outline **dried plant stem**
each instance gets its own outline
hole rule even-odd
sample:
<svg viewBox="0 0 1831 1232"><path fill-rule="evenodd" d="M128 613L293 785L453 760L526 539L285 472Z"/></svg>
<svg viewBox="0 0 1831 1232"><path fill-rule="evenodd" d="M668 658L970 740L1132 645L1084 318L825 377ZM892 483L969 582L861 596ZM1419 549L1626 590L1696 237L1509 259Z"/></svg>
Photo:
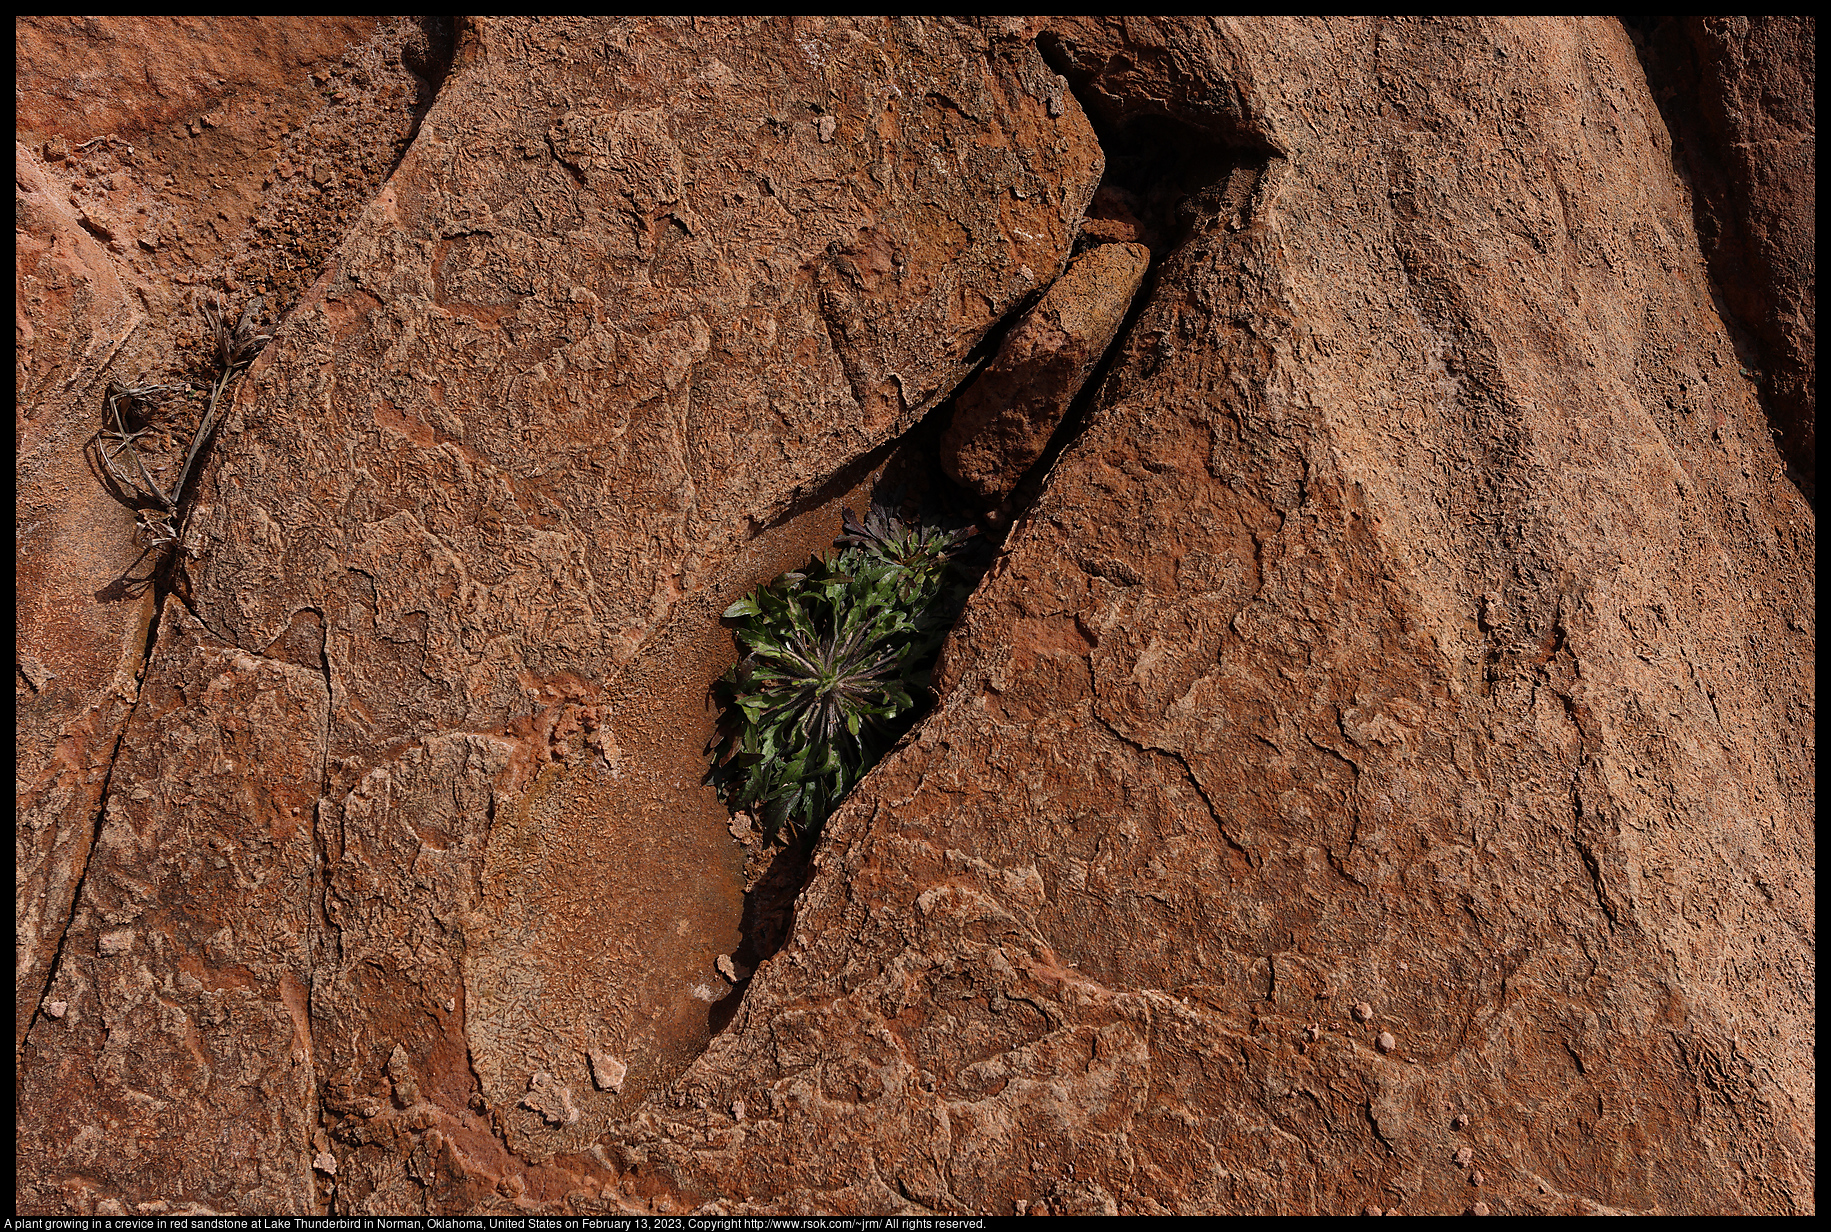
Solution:
<svg viewBox="0 0 1831 1232"><path fill-rule="evenodd" d="M140 528L151 550L179 543L178 509L204 447L214 433L225 402L225 396L234 378L246 370L270 336L255 332L263 300L256 298L245 305L234 328L226 326L220 303L213 298L200 299L195 307L211 335L212 351L218 371L212 384L206 408L192 435L182 468L169 494L155 480L135 444L151 429L130 429L125 407L137 402L149 408L183 391L183 387L141 384L129 386L111 380L106 401L106 422L96 439L101 466L122 499L136 507ZM118 465L124 454L131 460L131 468Z"/></svg>

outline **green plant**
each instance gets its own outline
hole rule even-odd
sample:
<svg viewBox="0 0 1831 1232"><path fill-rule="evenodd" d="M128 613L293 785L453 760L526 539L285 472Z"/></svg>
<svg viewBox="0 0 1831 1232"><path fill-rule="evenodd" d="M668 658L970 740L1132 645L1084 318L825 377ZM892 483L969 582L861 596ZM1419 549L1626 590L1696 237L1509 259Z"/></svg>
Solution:
<svg viewBox="0 0 1831 1232"><path fill-rule="evenodd" d="M875 510L861 523L847 508L837 546L845 548L759 588L724 611L745 653L718 683L719 699L725 707L716 762L708 776L731 809L753 808L771 834L783 827L810 842L829 813L917 716L935 654L966 590L951 570L951 558L972 532L908 525Z"/></svg>

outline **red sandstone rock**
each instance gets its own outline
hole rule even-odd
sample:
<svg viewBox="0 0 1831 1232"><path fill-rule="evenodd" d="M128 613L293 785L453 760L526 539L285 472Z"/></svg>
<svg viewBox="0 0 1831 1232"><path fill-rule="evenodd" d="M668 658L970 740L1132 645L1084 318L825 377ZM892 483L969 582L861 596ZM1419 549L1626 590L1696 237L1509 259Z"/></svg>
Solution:
<svg viewBox="0 0 1831 1232"><path fill-rule="evenodd" d="M143 665L132 615L91 588L126 565L131 516L82 485L81 448L105 379L186 342L178 239L141 264L134 201L155 164L46 162L53 133L23 153L21 650L22 732L19 1206L29 1213L547 1211L1146 1213L1468 1209L1454 1145L1482 1158L1483 1210L1808 1212L1814 1208L1813 519L1774 448L1754 381L1740 373L1642 67L1612 21L619 22L476 20L404 160L329 161L334 125L316 129L305 165L224 123L251 204L243 221L182 241L219 276L252 279L265 251L302 287L306 253L254 225L316 184L364 184L326 276L292 302L205 463L178 568ZM1114 183L1099 216L1166 254L1088 419L1004 544L937 669L938 708L830 821L784 945L732 994L717 969L740 929L740 855L699 776L704 689L732 652L715 615L736 594L821 546L888 443L951 391L985 333L1060 271L1104 160L1046 54L1090 106ZM1407 1050L1382 1058L1357 1031L1300 1035L1365 999ZM109 331L136 300L160 309L123 345ZM360 131L393 133L373 98Z"/></svg>
<svg viewBox="0 0 1831 1232"><path fill-rule="evenodd" d="M1150 251L1141 244L1101 244L1078 257L1042 298L1016 324L985 371L961 393L941 444L940 461L947 474L993 507L1004 500L1042 454L1069 407L1118 330L1149 266Z"/></svg>
<svg viewBox="0 0 1831 1232"><path fill-rule="evenodd" d="M1694 191L1702 246L1731 320L1751 335L1746 357L1757 368L1781 451L1809 499L1815 490L1815 19L1809 16L1640 18L1650 78Z"/></svg>
<svg viewBox="0 0 1831 1232"><path fill-rule="evenodd" d="M1090 129L1028 40L950 23L812 23L693 28L685 24L476 22L464 31L458 63L409 156L348 236L334 273L290 313L224 426L195 502L181 587L210 625L257 655L309 668L330 692L317 826L324 845L312 907L323 942L308 980L339 1205L388 1211L415 1182L392 1147L402 1132L434 1133L472 1168L516 1175L558 1149L587 1146L613 1108L636 1108L703 1048L713 1003L727 995L714 960L737 947L742 888L722 809L698 781L709 723L701 701L730 647L716 616L733 596L832 540L834 519L795 508L850 494L832 480L952 391L985 329L1059 273L1101 165ZM394 1048L420 1066L418 1112L364 1114ZM103 1168L120 1201L151 1201L181 1157ZM560 1122L520 1105L535 1072L570 1090L582 1117ZM478 1137L474 1105L493 1110L521 1159L506 1168ZM85 1105L46 1113L33 1141L82 1140ZM600 1095L587 1074L592 1051L625 1057L628 1078ZM33 1166L34 1193L54 1192L72 1159L52 1151ZM204 1169L196 1181L210 1202L234 1205L235 1178ZM153 814L147 842L195 845L191 830ZM192 942L182 938L146 968L156 984ZM264 768L242 762L247 792L260 794ZM61 440L70 465L81 466L80 430ZM68 413L99 417L99 398L77 398ZM294 192L282 161L272 192Z"/></svg>
<svg viewBox="0 0 1831 1232"><path fill-rule="evenodd" d="M136 555L131 518L96 481L83 444L99 425L107 367L145 319L102 247L84 231L34 160L22 152L16 170L18 332L16 338L18 417L16 512L20 533L16 578L16 771L17 777L16 1042L22 1041L44 992L84 869L120 734L135 701L154 599L149 589L98 602Z"/></svg>
<svg viewBox="0 0 1831 1232"><path fill-rule="evenodd" d="M1340 24L1324 39L1299 23L1127 23L1058 26L1059 63L1092 94L1185 118L1247 116L1288 158L1265 162L1242 230L1195 214L1080 438L1066 453L949 647L942 709L836 818L788 947L757 974L738 1022L682 1082L696 1106L775 1099L775 1120L750 1115L741 1148L674 1153L678 1193L720 1193L737 1209L1009 1209L1065 1185L1101 1184L1124 1210L1341 1211L1395 1189L1409 1210L1462 1210L1468 1185L1439 1152L1440 1107L1478 1093L1487 1191L1523 1209L1568 1209L1526 1191L1534 1174L1620 1210L1811 1209L1813 1064L1792 1042L1811 1038L1811 514L1787 480L1718 317L1630 44L1608 23ZM1288 1042L1320 1001L1343 1013L1365 989L1418 1063ZM1732 1158L1788 1161L1755 1193ZM852 1161L818 1146L813 1127L872 1148ZM1740 1074L1731 1093L1694 1101L1705 1075ZM1611 990L1589 984L1589 955L1607 952ZM709 1111L673 1122L714 1131L725 1122ZM1725 982L1723 962L1776 975Z"/></svg>
<svg viewBox="0 0 1831 1232"><path fill-rule="evenodd" d="M377 24L374 18L334 17L292 22L254 15L85 17L60 15L22 17L16 22L17 130L21 139L42 141L56 134L65 136L65 148L109 132L136 141L162 126L219 128L223 98L284 93L299 79L366 39Z"/></svg>
<svg viewBox="0 0 1831 1232"><path fill-rule="evenodd" d="M141 1201L163 1201L163 1210L311 1210L315 1194L303 1147L320 1118L311 1010L316 811L325 735L326 684L318 671L244 652L211 636L175 598L166 598L157 650L110 769L106 813L84 872L81 895L59 938L63 948L48 995L68 1005L60 1017L39 1019L23 1051L18 1144L25 1203L100 1211L105 1202L142 1214Z"/></svg>
<svg viewBox="0 0 1831 1232"><path fill-rule="evenodd" d="M374 23L202 18L86 19L22 18L16 30L20 85L17 242L19 454L18 663L19 888L16 1038L22 1041L44 989L83 869L118 741L142 671L155 597L147 581L155 562L134 537L134 516L100 486L90 439L99 426L108 379L181 378L195 354L200 329L191 307L196 282L223 283L241 296L295 297L345 230L336 214L379 184L393 141L406 138L420 81L406 62L424 65L427 38L416 25L393 23L359 46L347 43ZM296 213L298 193L262 185L276 158L341 158L348 181L330 192L313 190L307 215ZM146 442L156 465L181 461L191 427L180 410ZM162 126L172 105L210 111L216 126L174 135Z"/></svg>

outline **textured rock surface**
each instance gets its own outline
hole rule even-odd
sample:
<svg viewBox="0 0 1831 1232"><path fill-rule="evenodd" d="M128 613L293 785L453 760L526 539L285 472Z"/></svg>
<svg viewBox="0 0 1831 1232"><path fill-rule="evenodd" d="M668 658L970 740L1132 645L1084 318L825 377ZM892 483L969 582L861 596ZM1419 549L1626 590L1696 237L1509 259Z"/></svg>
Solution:
<svg viewBox="0 0 1831 1232"><path fill-rule="evenodd" d="M367 201L404 143L429 84L434 38L414 23L393 22L358 43L375 23L282 22L227 18L78 19L23 18L16 28L20 88L17 178L17 339L19 575L18 748L17 1040L29 1029L92 840L105 782L141 667L156 597L145 583L153 565L132 538L133 516L102 489L84 443L99 425L107 379L178 375L194 354L199 328L189 306L195 284L221 284L236 294L263 293L287 303L317 275L357 201ZM156 435L155 467L182 459L190 424Z"/></svg>
<svg viewBox="0 0 1831 1232"><path fill-rule="evenodd" d="M306 73L336 62L350 46L363 43L377 23L374 18L327 18L306 22L277 22L252 15L203 17L116 16L103 18L59 15L20 17L14 29L18 76L16 134L23 140L63 139L68 146L101 134L143 135L166 124L187 125L231 95L238 99L287 94Z"/></svg>
<svg viewBox="0 0 1831 1232"><path fill-rule="evenodd" d="M732 595L830 541L834 519L795 515L849 491L836 477L905 430L968 371L967 355L992 323L1059 273L1102 166L1093 133L1028 39L944 23L812 23L795 25L476 22L463 31L455 65L409 154L343 241L337 264L289 316L225 424L190 520L192 544L179 582L203 623L228 643L310 669L328 689L310 984L327 1125L344 1145L335 1200L387 1211L419 1200L418 1170L391 1152L395 1120L362 1116L395 1103L412 1128L494 1168L482 1108L527 1160L553 1153L548 1117L522 1103L537 1072L587 1103L579 1144L612 1106L587 1077L592 1049L626 1059L625 1103L650 1092L699 1048L743 904L724 812L697 782L708 721L699 704L730 648L715 619ZM122 1200L157 1201L175 1160L149 1158L108 1173ZM82 1132L81 1106L49 1118L42 1133ZM155 818L151 842L189 843L188 831ZM81 467L81 428L59 440L70 466ZM54 1191L61 1160L28 1179ZM411 1079L383 1071L398 1046ZM692 883L723 905L692 904ZM266 771L241 763L251 792Z"/></svg>
<svg viewBox="0 0 1831 1232"><path fill-rule="evenodd" d="M1082 254L1008 333L988 368L961 392L941 444L940 462L948 475L993 506L1004 499L1045 451L1051 437L1118 330L1148 268L1150 251L1139 243L1102 244Z"/></svg>
<svg viewBox="0 0 1831 1232"><path fill-rule="evenodd" d="M1781 449L1809 499L1815 491L1815 19L1810 16L1641 18L1643 54L1660 85L1655 91L1696 194L1700 236L1717 287L1733 322L1750 335L1748 362L1762 372L1762 386Z"/></svg>
<svg viewBox="0 0 1831 1232"><path fill-rule="evenodd" d="M314 1189L304 1148L317 1124L316 1065L307 999L314 975L308 937L317 861L314 822L325 749L326 686L320 671L241 651L210 635L174 597L166 599L157 649L110 772L108 803L46 999L65 1007L58 1017L41 1017L26 1056L45 1063L23 1065L17 1097L25 1110L17 1140L23 1181L55 1177L64 1202L87 1209L127 1198L116 1177L156 1169L164 1178L156 1191L131 1194L174 1211L310 1210ZM112 1213L138 1213L137 1200Z"/></svg>
<svg viewBox="0 0 1831 1232"><path fill-rule="evenodd" d="M151 591L98 603L135 555L132 519L94 479L81 444L97 427L107 364L145 319L102 249L81 227L32 159L22 153L16 168L17 258L20 327L16 350L17 435L16 770L16 1043L23 1039L44 988L82 875L120 733L134 702L155 600Z"/></svg>
<svg viewBox="0 0 1831 1232"><path fill-rule="evenodd" d="M1057 26L1061 64L1088 92L1196 118L1213 97L1290 156L1265 168L1241 232L1202 220L1171 257L1084 434L1063 457L957 634L942 709L834 822L789 948L760 973L734 1028L682 1082L708 1113L670 1125L726 1127L725 1152L676 1151L683 1188L762 1206L1030 1210L1457 1211L1479 1197L1494 1211L1809 1209L1813 1203L1812 696L1812 520L1768 442L1760 407L1711 308L1689 218L1629 41L1611 24L1151 24ZM862 1160L827 1150L816 1128L873 1145Z"/></svg>
<svg viewBox="0 0 1831 1232"><path fill-rule="evenodd" d="M1614 21L1068 21L1022 24L471 22L402 161L362 200L325 275L289 310L215 443L142 668L151 602L98 587L131 562L130 515L81 486L81 447L107 374L138 371L187 338L174 276L79 219L92 176L127 194L148 168L63 162L43 133L21 150L22 700L19 1203L34 1211L1348 1211L1814 1210L1813 522L1716 309L1688 198L1634 46ZM715 615L734 594L818 547L892 441L953 390L985 335L1061 272L1104 163L1098 233L1147 242L1163 260L1079 436L1057 460L945 650L938 708L829 823L785 946L717 1008L742 889L722 809L699 787L703 689L731 653ZM246 290L262 251L304 256L255 227L283 175L207 256Z"/></svg>

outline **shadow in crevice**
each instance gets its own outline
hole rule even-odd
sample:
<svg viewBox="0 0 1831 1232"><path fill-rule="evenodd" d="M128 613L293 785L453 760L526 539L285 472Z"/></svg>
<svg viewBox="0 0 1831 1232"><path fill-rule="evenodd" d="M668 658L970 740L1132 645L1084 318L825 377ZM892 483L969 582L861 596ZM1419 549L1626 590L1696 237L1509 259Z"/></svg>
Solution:
<svg viewBox="0 0 1831 1232"><path fill-rule="evenodd" d="M1645 76L1648 90L1672 139L1672 169L1688 187L1693 221L1710 276L1709 293L1743 368L1756 382L1759 399L1788 477L1809 505L1816 504L1815 377L1808 340L1802 351L1786 325L1788 318L1812 319L1811 281L1776 266L1760 237L1776 227L1777 205L1787 199L1783 185L1751 183L1737 169L1747 164L1733 153L1743 137L1709 61L1714 52L1702 18L1668 16L1622 16Z"/></svg>
<svg viewBox="0 0 1831 1232"><path fill-rule="evenodd" d="M831 534L823 553L844 532L837 504L850 495L860 505L852 511L864 517L866 506L910 524L956 530L979 525L984 512L971 495L947 476L940 464L940 438L953 413L952 397L940 402L903 435L849 465L795 505L790 513L770 521L771 528L825 506L832 512ZM779 840L766 842L746 811L734 814L731 830L745 851L745 893L740 925L742 940L731 956L731 991L707 1009L710 1034L724 1030L736 1018L753 971L779 951L793 932L798 898L809 877L821 829L809 843L782 833ZM951 627L996 556L992 536L981 533L968 538L951 559L959 584L949 588L954 597L943 617ZM933 696L909 717L909 726L884 754L887 758L933 711ZM716 685L707 693L707 706L718 704ZM1000 339L1016 313L994 331ZM743 647L733 644L734 657L743 654Z"/></svg>
<svg viewBox="0 0 1831 1232"><path fill-rule="evenodd" d="M1083 227L1083 240L1097 242L1123 238L1145 243L1159 259L1188 241L1203 221L1218 215L1239 183L1239 170L1261 168L1281 152L1267 136L1255 130L1238 102L1218 103L1203 83L1180 82L1189 98L1145 89L1135 75L1134 59L1149 56L1145 48L1111 59L1076 44L1066 32L1044 30L1036 43L1043 60L1064 78L1093 129L1105 156L1105 169ZM1134 236L1101 223L1115 221L1135 226Z"/></svg>
<svg viewBox="0 0 1831 1232"><path fill-rule="evenodd" d="M1076 255L1103 242L1142 242L1151 252L1151 263L1119 329L1059 423L1043 453L1008 497L1002 533L1018 523L1035 503L1055 463L1085 427L1120 357L1135 349L1132 337L1137 322L1157 297L1164 262L1193 240L1219 228L1237 232L1249 225L1261 178L1278 152L1269 142L1238 125L1191 120L1161 98L1127 98L1104 92L1066 44L1045 31L1037 43L1044 60L1064 76L1101 143L1107 161L1076 245Z"/></svg>
<svg viewBox="0 0 1831 1232"><path fill-rule="evenodd" d="M1095 193L1082 234L1082 247L1109 238L1129 238L1121 231L1100 225L1112 221L1133 227L1136 240L1150 248L1155 261L1187 242L1204 216L1212 216L1221 208L1221 194L1238 166L1263 163L1264 158L1228 147L1205 133L1168 117L1147 113L1118 123L1099 135L1107 156L1106 170Z"/></svg>
<svg viewBox="0 0 1831 1232"><path fill-rule="evenodd" d="M1046 284L1017 302L983 334L965 356L965 376L900 435L855 458L815 486L795 493L776 513L749 521L751 539L778 529L809 512L837 500L870 479L873 506L904 520L951 529L984 521L985 511L971 494L948 478L940 464L940 440L952 417L958 394L972 385L1009 334L1047 290ZM990 523L980 525L983 532L993 528Z"/></svg>
<svg viewBox="0 0 1831 1232"><path fill-rule="evenodd" d="M747 885L740 927L743 939L731 957L737 979L728 994L708 1008L708 1031L715 1035L729 1025L737 1013L755 969L779 952L793 931L797 900L810 872L811 850L799 842L764 845L752 835L747 860Z"/></svg>
<svg viewBox="0 0 1831 1232"><path fill-rule="evenodd" d="M389 169L390 175L411 146L445 82L453 64L457 40L458 20L448 15L424 15L407 19L416 29L401 40L399 51L401 63L416 79L415 97L411 108L412 124Z"/></svg>

